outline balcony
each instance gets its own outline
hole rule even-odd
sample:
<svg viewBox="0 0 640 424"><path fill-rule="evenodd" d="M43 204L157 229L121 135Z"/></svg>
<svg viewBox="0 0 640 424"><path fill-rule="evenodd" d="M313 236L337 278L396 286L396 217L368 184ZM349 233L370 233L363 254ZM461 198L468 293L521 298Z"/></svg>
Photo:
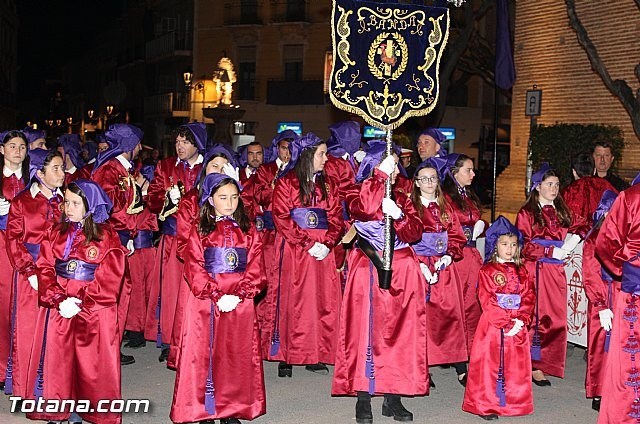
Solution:
<svg viewBox="0 0 640 424"><path fill-rule="evenodd" d="M148 60L161 59L166 57L179 56L191 56L193 43L191 32L179 31L173 31L162 35L146 43L145 50L145 58Z"/></svg>
<svg viewBox="0 0 640 424"><path fill-rule="evenodd" d="M274 105L321 105L325 104L325 96L323 90L324 80L307 80L301 81L279 80L275 81L268 81L267 88L267 104Z"/></svg>
<svg viewBox="0 0 640 424"><path fill-rule="evenodd" d="M306 0L281 0L272 2L272 21L275 23L298 22L310 22L308 14L308 5Z"/></svg>
<svg viewBox="0 0 640 424"><path fill-rule="evenodd" d="M259 1L231 1L226 3L224 7L224 25L263 25L263 20L261 15L262 5L262 1Z"/></svg>
<svg viewBox="0 0 640 424"><path fill-rule="evenodd" d="M145 115L160 115L176 117L189 117L190 100L188 93L165 93L146 97L144 98L144 111Z"/></svg>

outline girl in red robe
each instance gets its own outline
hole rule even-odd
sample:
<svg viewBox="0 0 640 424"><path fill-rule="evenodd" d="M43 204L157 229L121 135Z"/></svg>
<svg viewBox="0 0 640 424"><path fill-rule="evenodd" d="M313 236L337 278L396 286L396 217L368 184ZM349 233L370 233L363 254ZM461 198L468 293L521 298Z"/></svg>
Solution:
<svg viewBox="0 0 640 424"><path fill-rule="evenodd" d="M420 267L426 280L427 294L427 334L429 349L429 366L454 363L463 365L458 371L461 381L464 380L468 351L465 326L463 287L456 268L452 266L453 261L462 259L462 250L466 240L457 216L443 195L440 187L447 165L447 158L433 157L427 159L417 167L412 197L413 204L422 220L423 230L421 241L412 245L420 261Z"/></svg>
<svg viewBox="0 0 640 424"><path fill-rule="evenodd" d="M549 386L551 382L544 377L546 373L563 379L565 366L567 339L567 284L564 267L564 260L577 245L588 230L588 225L582 218L570 212L559 193L560 184L559 179L553 170L546 163L532 175L532 188L526 203L517 214L516 225L524 237L523 259L529 273L534 278L537 297L535 313L531 328L531 353L534 383L539 386Z"/></svg>
<svg viewBox="0 0 640 424"><path fill-rule="evenodd" d="M182 337L170 417L173 423L208 422L221 418L221 424L238 424L240 419L253 419L266 413L265 394L259 334L253 299L261 289L261 237L244 212L238 183L224 174L213 173L206 176L203 182L198 222L193 225L185 252L185 273L191 292L185 304L182 328Z"/></svg>
<svg viewBox="0 0 640 424"><path fill-rule="evenodd" d="M478 293L482 308L482 314L480 318L470 358L468 378L462 408L463 410L480 416L486 420L494 420L501 416L515 416L533 414L533 398L531 382L530 353L529 337L527 331L534 310L535 295L528 272L523 265L519 253L523 242L521 233L504 217L499 217L488 230L485 247L487 262L480 270Z"/></svg>
<svg viewBox="0 0 640 424"><path fill-rule="evenodd" d="M55 225L43 241L38 261L39 299L42 309L37 323L33 353L29 371L36 383L33 393L38 400L41 396L46 400L90 400L90 412L78 412L82 419L93 423L118 424L122 422L121 413L97 412L99 400L121 400L120 359L120 338L117 303L121 292L125 267L125 252L118 235L106 221L113 206L105 192L93 181L79 179L69 185L65 193L65 210L62 222ZM57 421L69 419L69 411L55 413L37 410L26 415L31 419Z"/></svg>
<svg viewBox="0 0 640 424"><path fill-rule="evenodd" d="M4 311L0 315L0 390L4 389L7 375L11 376L12 370L8 368L11 351L11 337L12 333L11 314L11 299L13 276L13 271L7 250L6 230L11 201L28 184L29 176L29 161L27 157L27 138L21 131L10 131L5 133L0 142L0 163L3 167L2 175L0 179L0 311Z"/></svg>
<svg viewBox="0 0 640 424"><path fill-rule="evenodd" d="M278 231L276 239L276 262L278 269L278 277L276 289L276 310L269 359L279 361L279 374L292 375L292 365L305 365L308 370L328 375L326 364L334 364L339 323L341 296L341 288L334 255L329 253L340 239L343 228L342 213L338 198L324 176L327 147L321 139L310 133L290 143L291 159L285 168L283 176L276 181L273 197L273 220Z"/></svg>
<svg viewBox="0 0 640 424"><path fill-rule="evenodd" d="M369 143L370 147L359 168L357 179L362 184L349 192L346 198L358 235L358 240L348 257L348 273L341 314L340 328L332 390L332 395L357 396L356 409L356 424L372 424L371 395L384 395L382 414L400 421L413 421L413 414L402 405L401 396L422 396L429 393L429 378L427 360L426 282L420 271L419 262L409 244L420 239L422 232L422 223L409 197L394 189L395 201L384 197L386 179L391 178L392 184L398 174L396 154L380 162L387 146L384 141L376 140ZM384 289L379 286L380 255L384 244L384 229L383 218L385 213L392 217L395 234L390 288Z"/></svg>

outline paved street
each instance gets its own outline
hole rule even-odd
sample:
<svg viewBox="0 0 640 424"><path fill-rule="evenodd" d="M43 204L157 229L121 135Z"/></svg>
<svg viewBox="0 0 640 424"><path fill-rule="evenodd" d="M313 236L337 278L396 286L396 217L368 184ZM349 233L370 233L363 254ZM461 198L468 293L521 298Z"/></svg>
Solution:
<svg viewBox="0 0 640 424"><path fill-rule="evenodd" d="M298 367L294 367L293 378L281 379L277 377L277 364L265 362L265 370L267 390L267 414L253 422L257 424L273 423L284 424L312 423L316 424L355 423L354 412L355 401L351 398L331 398L330 393L330 376L317 375ZM596 423L597 414L590 409L591 401L584 398L584 381L585 363L582 358L584 349L576 348L569 352L567 376L564 380L551 378L552 387L541 388L534 386L535 412L532 416L513 418L500 418L499 422L507 423L532 424L578 423L583 424ZM123 398L148 398L151 402L151 411L146 414L126 414L123 420L125 424L170 423L168 416L172 397L174 373L157 362L158 350L149 342L146 348L126 352L135 354L137 363L123 368ZM464 389L456 381L455 371L450 369L433 368L432 373L437 386L428 397L404 400L405 406L414 413L414 423L479 424L485 422L478 417L463 412L460 408ZM0 402L0 423L7 424L30 422L21 414L10 414L8 397L2 396ZM393 424L393 420L380 415L382 399L377 397L372 403L374 414L374 424Z"/></svg>

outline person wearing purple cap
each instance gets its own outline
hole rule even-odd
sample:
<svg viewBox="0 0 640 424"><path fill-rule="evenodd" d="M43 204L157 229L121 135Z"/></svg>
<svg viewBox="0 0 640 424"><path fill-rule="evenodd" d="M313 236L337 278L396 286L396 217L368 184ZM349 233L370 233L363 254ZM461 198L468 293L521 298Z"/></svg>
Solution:
<svg viewBox="0 0 640 424"><path fill-rule="evenodd" d="M207 144L207 133L204 123L193 122L179 127L174 133L176 155L159 161L154 174L154 179L149 186L147 201L148 208L159 217L161 236L158 255L156 255L154 279L152 283L147 314L148 319L145 330L145 339L156 341L161 349L159 361L163 362L168 358L178 291L182 277L182 264L176 254L177 223L175 214L178 210L182 197L194 187L203 166L204 154Z"/></svg>
<svg viewBox="0 0 640 424"><path fill-rule="evenodd" d="M433 157L422 162L417 168L414 180L414 186L411 198L422 223L422 232L421 241L411 245L418 258L427 289L427 336L429 349L428 362L429 366L454 364L460 384L466 385L466 365L469 355L465 322L464 293L463 281L459 276L457 267L453 266L453 261L461 261L466 240L456 213L444 195L440 183L444 179L448 166L447 158Z"/></svg>
<svg viewBox="0 0 640 424"><path fill-rule="evenodd" d="M37 265L39 300L42 307L34 336L34 347L30 365L30 374L34 375L35 386L29 388L29 395L48 400L89 400L89 412L77 412L84 420L96 423L119 424L123 421L120 413L99 412L99 401L121 399L121 375L119 357L121 335L118 322L118 302L125 272L125 252L117 234L107 222L112 205L111 200L98 184L93 181L78 179L66 188L62 218L43 239ZM30 419L57 421L69 420L69 412L51 412L47 409L43 412L35 411L26 415Z"/></svg>
<svg viewBox="0 0 640 424"><path fill-rule="evenodd" d="M613 314L612 310L616 302L618 290L614 290L614 278L601 264L596 257L596 243L602 224L618 194L613 190L606 190L602 195L593 217L594 226L587 236L583 248L582 266L583 282L588 300L587 313L588 320L587 325L587 363L585 379L586 398L592 398L592 407L595 411L600 409L607 358L610 344Z"/></svg>
<svg viewBox="0 0 640 424"><path fill-rule="evenodd" d="M496 420L500 416L519 416L532 414L534 410L531 378L529 337L527 329L531 321L535 302L535 294L530 276L520 256L523 242L522 235L506 218L500 216L487 231L485 250L486 252L485 263L479 271L478 296L482 305L482 311L471 353L468 376L462 409L486 420Z"/></svg>
<svg viewBox="0 0 640 424"><path fill-rule="evenodd" d="M6 232L8 216L12 200L25 188L29 180L29 161L27 157L27 138L21 131L7 131L0 142L0 162L3 166L2 178L0 178L0 246L6 245ZM0 310L6 312L0 314L0 387L4 386L10 352L11 322L10 306L11 284L13 277L11 263L6 248L1 248L0 253Z"/></svg>
<svg viewBox="0 0 640 424"><path fill-rule="evenodd" d="M534 383L539 386L548 386L552 383L544 377L546 373L563 379L564 375L567 344L567 283L564 266L564 261L584 237L590 227L583 218L570 212L560 193L560 181L556 173L545 163L532 176L532 187L526 202L517 214L516 225L524 238L523 258L529 274L535 277L536 306L535 317L530 333L531 337L531 353L533 370L532 377Z"/></svg>
<svg viewBox="0 0 640 424"><path fill-rule="evenodd" d="M258 141L254 141L242 147L242 160L245 164L240 173L240 182L244 185L255 176L255 174L264 162L264 148Z"/></svg>
<svg viewBox="0 0 640 424"><path fill-rule="evenodd" d="M29 152L32 179L29 189L21 192L13 199L7 222L6 237L7 250L14 274L12 281L11 301L12 339L7 376L5 380L5 393L26 398L32 390L34 379L28 380L28 366L31 355L33 340L39 308L38 303L38 281L36 264L42 240L54 224L59 221L61 213L62 197L59 192L64 183L64 169L61 154L54 150L35 149Z"/></svg>
<svg viewBox="0 0 640 424"><path fill-rule="evenodd" d="M138 175L132 163L141 150L141 130L129 124L115 124L110 126L105 134L112 147L98 156L91 178L102 187L109 197L114 205L109 220L114 230L118 233L123 246L128 252L128 264L133 262L130 258L136 250L134 240L137 235L137 222L138 214L143 210L142 191L138 183ZM121 334L124 335L132 285L144 285L144 282L138 280L139 273L131 274L129 265L118 305L119 311L119 324L121 328ZM122 354L122 365L132 364L135 360L132 356ZM131 277L137 278L133 282Z"/></svg>
<svg viewBox="0 0 640 424"><path fill-rule="evenodd" d="M241 419L251 420L266 413L265 389L260 348L260 339L253 299L262 290L261 237L243 209L239 183L225 174L213 173L206 176L202 183L196 220L191 229L185 253L185 276L191 288L186 302L182 332L181 352L178 361L170 419L176 423L198 422L210 423L219 418L222 424L239 424Z"/></svg>
<svg viewBox="0 0 640 424"><path fill-rule="evenodd" d="M79 171L86 165L82 157L82 149L80 136L77 134L62 134L58 140L58 148L63 156L65 163L65 173L66 171L65 186L79 177Z"/></svg>
<svg viewBox="0 0 640 424"><path fill-rule="evenodd" d="M447 140L442 132L436 128L429 127L422 131L416 140L416 148L421 161L423 161L431 157L441 155L446 155L446 151L442 147L442 143Z"/></svg>
<svg viewBox="0 0 640 424"><path fill-rule="evenodd" d="M25 127L23 131L27 139L29 150L40 149L46 149L46 132L43 130L35 130L29 127Z"/></svg>

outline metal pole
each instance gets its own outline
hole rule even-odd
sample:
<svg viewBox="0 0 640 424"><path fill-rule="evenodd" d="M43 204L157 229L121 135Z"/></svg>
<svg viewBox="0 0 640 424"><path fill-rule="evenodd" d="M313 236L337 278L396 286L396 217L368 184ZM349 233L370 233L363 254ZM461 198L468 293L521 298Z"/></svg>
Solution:
<svg viewBox="0 0 640 424"><path fill-rule="evenodd" d="M497 140L498 136L499 112L499 91L494 78L494 129L493 152L493 175L492 198L491 219L492 223L496 218L496 201L497 179Z"/></svg>
<svg viewBox="0 0 640 424"><path fill-rule="evenodd" d="M393 223L392 217L386 213L384 216L384 235L383 262L383 266L379 276L379 284L382 289L390 289L391 279L391 269L393 250L394 244L392 238L391 230ZM387 130L386 141L386 150L385 158L392 155L392 130ZM391 198L391 189L392 191L391 176L385 182L385 198Z"/></svg>

